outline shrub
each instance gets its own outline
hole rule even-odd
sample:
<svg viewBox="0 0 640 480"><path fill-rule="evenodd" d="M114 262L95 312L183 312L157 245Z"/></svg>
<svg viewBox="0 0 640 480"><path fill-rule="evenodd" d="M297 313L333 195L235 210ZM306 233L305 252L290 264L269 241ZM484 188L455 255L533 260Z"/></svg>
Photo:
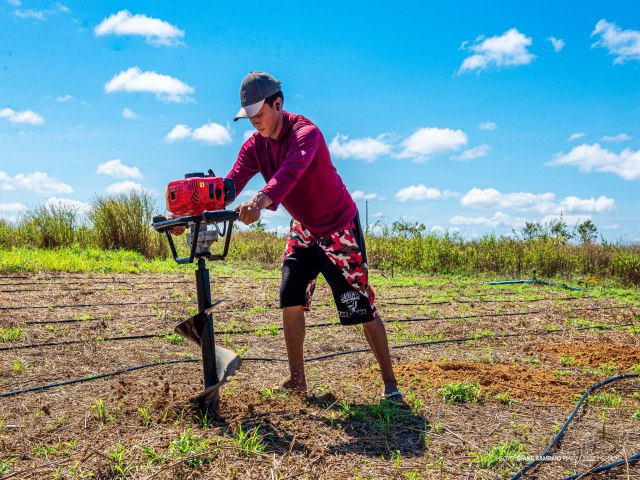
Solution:
<svg viewBox="0 0 640 480"><path fill-rule="evenodd" d="M79 226L78 209L70 206L61 204L59 205L49 205L39 206L29 210L19 224L17 229L22 235L26 236L24 243L41 248L54 248L73 245L75 241L75 233Z"/></svg>
<svg viewBox="0 0 640 480"><path fill-rule="evenodd" d="M132 191L128 193L96 198L93 203L93 207L89 214L95 233L98 246L105 249L123 249L136 251L148 258L166 257L168 250L164 236L159 234L152 229L151 225L153 217L158 210L150 193Z"/></svg>

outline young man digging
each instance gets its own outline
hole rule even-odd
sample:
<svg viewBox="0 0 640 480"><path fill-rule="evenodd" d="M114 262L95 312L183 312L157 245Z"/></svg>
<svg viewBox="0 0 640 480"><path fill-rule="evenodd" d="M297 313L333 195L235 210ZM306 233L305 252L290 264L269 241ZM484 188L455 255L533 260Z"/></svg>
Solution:
<svg viewBox="0 0 640 480"><path fill-rule="evenodd" d="M250 224L259 220L261 209L275 210L281 203L293 218L282 262L282 278L280 290L280 305L283 311L283 322L290 374L283 387L303 392L307 391L303 355L303 345L305 334L305 309L309 309L318 274L322 273L332 290L341 323L345 325L362 324L366 338L380 367L384 386L383 398L393 403L403 404L402 394L398 390L391 362L385 328L374 304L374 294L369 286L365 246L356 205L332 163L326 143L320 130L306 118L283 110L284 99L279 81L265 72L251 72L243 80L240 90L241 109L233 120L247 117L257 131L243 145L232 169L227 176L235 182L236 192L240 193L254 175L260 172L267 184L253 199L236 206L240 222Z"/></svg>

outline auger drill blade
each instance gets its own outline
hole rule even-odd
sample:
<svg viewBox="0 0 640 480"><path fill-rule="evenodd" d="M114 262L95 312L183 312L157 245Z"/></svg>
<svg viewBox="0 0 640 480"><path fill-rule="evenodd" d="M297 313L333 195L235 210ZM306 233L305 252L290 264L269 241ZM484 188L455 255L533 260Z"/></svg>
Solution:
<svg viewBox="0 0 640 480"><path fill-rule="evenodd" d="M218 300L203 312L197 314L178 324L174 329L175 333L195 343L199 346L201 346L201 340L203 331L206 324L207 317L212 313L214 307L215 307L225 300Z"/></svg>
<svg viewBox="0 0 640 480"><path fill-rule="evenodd" d="M235 373L241 365L241 358L233 351L217 345L216 344L215 349L216 365L219 382L205 390L190 400L196 404L202 413L208 413L212 418L217 416L217 408L219 397L219 388L226 382L227 378Z"/></svg>

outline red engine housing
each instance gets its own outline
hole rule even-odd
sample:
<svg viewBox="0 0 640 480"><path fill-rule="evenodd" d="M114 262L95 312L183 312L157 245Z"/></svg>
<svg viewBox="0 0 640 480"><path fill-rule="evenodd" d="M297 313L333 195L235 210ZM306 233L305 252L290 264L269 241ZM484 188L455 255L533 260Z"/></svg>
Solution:
<svg viewBox="0 0 640 480"><path fill-rule="evenodd" d="M166 189L166 202L167 210L175 217L194 216L201 215L203 211L208 210L208 211L221 210L225 208L225 186L224 179L220 177L206 176L196 176L192 177L170 182Z"/></svg>

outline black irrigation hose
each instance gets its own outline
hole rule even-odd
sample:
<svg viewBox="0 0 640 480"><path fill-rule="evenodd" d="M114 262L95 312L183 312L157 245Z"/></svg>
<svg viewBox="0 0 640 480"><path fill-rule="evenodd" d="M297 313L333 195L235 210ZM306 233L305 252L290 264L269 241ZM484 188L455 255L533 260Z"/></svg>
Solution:
<svg viewBox="0 0 640 480"><path fill-rule="evenodd" d="M141 335L97 338L86 340L77 340L21 345L5 347L0 347L0 351L4 351L42 347L59 346L96 342L117 341L153 338L161 338L171 334L171 332L161 333ZM490 317L517 316L528 315L543 312L541 311L529 311L531 312L511 313L485 314L464 316L444 317L435 317L392 319L385 320L386 324L395 323L448 320ZM268 327L261 327L252 329L224 331L226 330L213 331L215 335L240 335L261 332L266 332L272 329ZM625 324L585 326L577 329L569 329L569 331L574 331L593 328L603 330L618 327L635 326L634 322ZM331 322L324 322L322 323L315 323L306 325L306 328L317 328L335 326L339 326L339 323ZM621 306L617 307L596 307L587 310L595 310L619 308L622 309L635 308L631 306ZM274 330L279 331L283 330L283 327L275 327ZM520 336L520 334L507 334L504 336ZM563 329L557 329L553 331L566 331ZM70 322L76 320L66 320L63 322ZM50 321L38 323L55 323ZM443 343L450 342L447 339ZM476 338L486 338L484 336ZM502 336L500 335L490 335L493 336Z"/></svg>
<svg viewBox="0 0 640 480"><path fill-rule="evenodd" d="M158 338L164 337L170 333L162 333L160 334L151 334L127 336L106 337L102 338L96 338L85 340L73 340L57 342L53 342L34 344L21 345L5 347L1 347L0 351L18 350L35 348L40 347L67 346L65 345L83 344L93 342L97 343L111 341L119 341L139 339Z"/></svg>
<svg viewBox="0 0 640 480"><path fill-rule="evenodd" d="M55 309L80 308L108 306L144 305L148 305L162 303L186 303L186 300L159 300L154 302L125 302L84 304L62 305L52 305L16 306L0 307L0 310L37 309Z"/></svg>
<svg viewBox="0 0 640 480"><path fill-rule="evenodd" d="M524 473L532 468L546 458L548 454L557 444L564 435L565 431L569 424L574 418L576 414L587 397L594 391L606 385L623 379L634 378L639 378L640 374L625 374L609 378L603 381L593 385L583 394L573 411L549 446L545 450L542 454L533 461L524 467L511 478L511 480L516 480L522 477ZM626 462L635 461L640 459L640 453L625 460L614 462L594 470L565 478L565 480L575 479L583 475L594 473L612 468Z"/></svg>
<svg viewBox="0 0 640 480"><path fill-rule="evenodd" d="M591 327L582 327L570 329L551 329L538 332L486 335L439 340L428 341L397 345L390 346L390 349L401 349L422 346L452 343L461 343L489 338L509 338L529 336L539 336L592 329L605 329L602 327L595 326ZM323 360L330 358L358 353L369 352L369 348L346 350L304 359L305 363L314 361ZM286 362L287 358L252 357L242 359L244 361ZM625 324L614 325L620 327L633 326L632 322Z"/></svg>
<svg viewBox="0 0 640 480"><path fill-rule="evenodd" d="M109 377L145 368L182 363L192 363L199 362L199 359L183 359L181 360L171 360L141 365L109 373L96 375L83 378L28 388L27 389L17 390L0 394L0 398L18 395L24 393L44 390L53 388L59 386L85 382ZM577 331L599 327L579 327L581 328L569 329L548 330L540 332L516 334L485 335L477 337L468 337L451 339L420 342L391 346L390 349L401 349L413 347L449 343L461 343L478 340L485 338L506 338L521 337L529 335L545 335L569 331ZM370 348L363 348L336 352L304 359L305 363L324 360L335 357L359 353L369 352ZM287 358L259 357L242 357L242 361L269 362L287 362ZM624 324L616 326L630 326L634 324Z"/></svg>
<svg viewBox="0 0 640 480"><path fill-rule="evenodd" d="M115 279L111 280L103 279L90 279L83 281L67 281L63 278L54 278L54 279L38 281L22 282L0 283L0 287L7 286L41 286L39 287L49 286L46 284L81 285L86 285L89 281L93 284L132 284L132 280L121 280ZM179 279L177 280L162 280L149 282L155 284L189 283L193 281L189 279ZM233 276L216 276L216 279L235 279L237 282L237 278ZM280 277L264 277L264 279L280 279ZM22 279L29 277L14 277Z"/></svg>
<svg viewBox="0 0 640 480"><path fill-rule="evenodd" d="M119 280L115 279L111 280L102 280L98 279L94 280L90 278L84 281L72 281L66 282L65 279L58 279L29 282L22 282L0 283L0 287L13 286L33 286L42 287L59 284L66 285L87 285L88 283L95 284L126 284L132 286L136 286L135 283L130 280ZM192 280L182 279L177 280L162 280L149 282L155 284L191 283L192 283Z"/></svg>
<svg viewBox="0 0 640 480"><path fill-rule="evenodd" d="M26 389L3 393L0 394L0 398L14 396L19 394L45 390L61 386L86 382L118 375L142 369L147 368L165 365L171 365L181 363L192 363L200 361L199 359L183 359L179 360L170 360L152 363L131 367L113 372L66 381L50 384L28 388Z"/></svg>
<svg viewBox="0 0 640 480"><path fill-rule="evenodd" d="M89 322L103 320L108 320L101 318L90 318L88 319L64 319L56 320L52 319L40 321L28 321L24 323L27 325L44 325L51 324L68 323ZM127 317L130 319L149 317L156 317L158 314L153 313L149 314L144 314L132 316Z"/></svg>
<svg viewBox="0 0 640 480"><path fill-rule="evenodd" d="M108 290L102 289L74 288L67 288L63 289L59 289L63 292L84 292L88 293L103 292L110 293ZM42 290L38 289L10 289L8 290L0 290L0 293L18 293L39 292ZM157 290L161 290L157 287L152 286L146 287L139 287L135 286L131 287L116 287L120 289L126 288L132 291Z"/></svg>
<svg viewBox="0 0 640 480"><path fill-rule="evenodd" d="M487 300L457 300L457 302L462 303L514 303L525 302L527 303L543 301L560 301L577 300L595 298L588 296L584 296L580 297L559 297L555 298L549 297L533 299L521 299L513 300L509 299Z"/></svg>
<svg viewBox="0 0 640 480"><path fill-rule="evenodd" d="M567 477L562 480L573 480L589 475L602 472L622 465L627 464L633 463L640 460L640 453L630 457L616 461L611 463L591 470L583 473Z"/></svg>

